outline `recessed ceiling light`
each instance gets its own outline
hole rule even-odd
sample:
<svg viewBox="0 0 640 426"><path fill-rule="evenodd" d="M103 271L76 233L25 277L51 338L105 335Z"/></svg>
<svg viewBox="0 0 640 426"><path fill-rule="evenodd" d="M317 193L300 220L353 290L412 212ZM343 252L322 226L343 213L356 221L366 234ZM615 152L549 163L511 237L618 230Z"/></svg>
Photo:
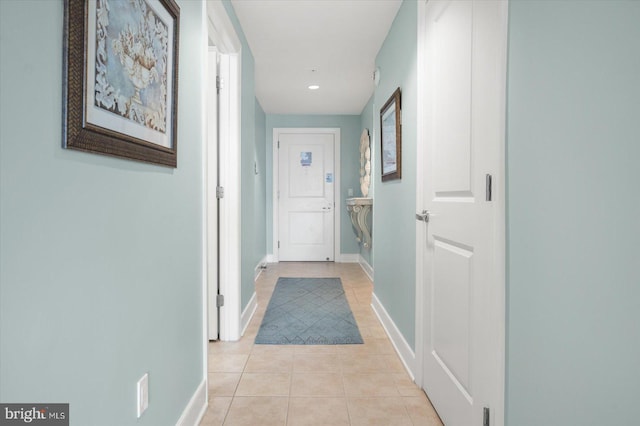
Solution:
<svg viewBox="0 0 640 426"><path fill-rule="evenodd" d="M316 90L320 88L320 86L318 85L310 85L309 84L308 89L312 90Z"/></svg>

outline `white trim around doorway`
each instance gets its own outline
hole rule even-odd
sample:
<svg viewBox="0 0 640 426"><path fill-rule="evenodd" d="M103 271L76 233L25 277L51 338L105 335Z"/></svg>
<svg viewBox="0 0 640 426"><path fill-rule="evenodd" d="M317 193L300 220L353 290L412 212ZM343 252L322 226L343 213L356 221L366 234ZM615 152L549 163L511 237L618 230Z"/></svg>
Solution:
<svg viewBox="0 0 640 426"><path fill-rule="evenodd" d="M219 184L225 188L225 196L220 208L220 233L217 237L220 242L220 293L225 297L225 304L220 310L220 340L233 341L240 339L240 318L241 314L240 287L240 244L241 240L240 229L240 130L241 62L242 45L228 16L221 0L206 0L206 8L208 44L216 47L221 56L220 74L225 83L220 93L220 139L226 142L220 144L220 179ZM206 197L215 197L215 190L208 188ZM219 172L209 166L208 173Z"/></svg>

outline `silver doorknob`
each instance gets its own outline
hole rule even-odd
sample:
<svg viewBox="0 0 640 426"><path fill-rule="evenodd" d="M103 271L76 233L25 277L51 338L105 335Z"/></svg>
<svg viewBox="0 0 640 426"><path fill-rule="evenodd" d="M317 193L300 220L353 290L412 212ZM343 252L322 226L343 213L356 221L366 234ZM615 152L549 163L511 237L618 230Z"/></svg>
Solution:
<svg viewBox="0 0 640 426"><path fill-rule="evenodd" d="M430 213L428 210L424 210L420 213L416 213L415 218L416 216L416 220L425 222L426 223L430 222L429 221Z"/></svg>

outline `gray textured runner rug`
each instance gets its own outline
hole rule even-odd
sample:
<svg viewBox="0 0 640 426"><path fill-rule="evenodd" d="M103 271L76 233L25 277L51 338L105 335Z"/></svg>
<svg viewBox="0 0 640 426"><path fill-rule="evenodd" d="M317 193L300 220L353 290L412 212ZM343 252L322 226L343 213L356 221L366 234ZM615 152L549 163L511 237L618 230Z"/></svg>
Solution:
<svg viewBox="0 0 640 426"><path fill-rule="evenodd" d="M290 278L280 277L277 283L266 311L255 341L258 344L325 345L338 344L362 344L363 342L354 317L345 296L340 278Z"/></svg>

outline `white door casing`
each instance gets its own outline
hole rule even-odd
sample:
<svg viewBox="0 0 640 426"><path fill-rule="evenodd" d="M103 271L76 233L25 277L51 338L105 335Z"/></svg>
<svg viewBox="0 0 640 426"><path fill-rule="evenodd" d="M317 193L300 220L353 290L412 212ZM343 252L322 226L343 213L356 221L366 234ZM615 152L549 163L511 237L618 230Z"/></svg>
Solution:
<svg viewBox="0 0 640 426"><path fill-rule="evenodd" d="M504 287L504 162L506 67L507 1L491 1L433 0L419 5L419 124L417 209L429 211L429 222L417 222L417 292L416 341L418 370L416 376L447 426L482 425L485 406L490 413L490 425L502 425L504 421ZM487 200L487 175L491 175L491 200Z"/></svg>
<svg viewBox="0 0 640 426"><path fill-rule="evenodd" d="M219 338L218 318L219 314L217 304L218 282L218 204L215 193L218 182L218 99L216 87L218 72L218 50L214 47L209 47L207 67L207 82L206 113L207 135L204 153L206 159L205 172L206 185L205 183L206 221L205 225L206 233L206 246L207 308L207 330L208 340L215 340Z"/></svg>
<svg viewBox="0 0 640 426"><path fill-rule="evenodd" d="M219 167L217 171L219 176L218 185L224 186L225 194L219 205L219 219L220 225L218 237L219 241L219 286L225 300L224 306L220 310L220 340L231 341L240 339L240 243L240 107L241 73L241 43L221 1L217 0L207 0L202 4L206 11L208 44L217 48L220 55L220 76L224 82L219 94ZM214 188L207 188L207 206L209 197L215 198L216 192Z"/></svg>
<svg viewBox="0 0 640 426"><path fill-rule="evenodd" d="M273 261L340 261L339 247L340 237L340 213L341 204L338 196L340 184L339 169L340 129L332 128L275 128L274 132L273 183Z"/></svg>
<svg viewBox="0 0 640 426"><path fill-rule="evenodd" d="M329 133L288 133L281 134L278 141L279 167L278 175L279 189L278 193L279 211L279 249L278 256L281 261L334 261L334 245L334 135Z"/></svg>

